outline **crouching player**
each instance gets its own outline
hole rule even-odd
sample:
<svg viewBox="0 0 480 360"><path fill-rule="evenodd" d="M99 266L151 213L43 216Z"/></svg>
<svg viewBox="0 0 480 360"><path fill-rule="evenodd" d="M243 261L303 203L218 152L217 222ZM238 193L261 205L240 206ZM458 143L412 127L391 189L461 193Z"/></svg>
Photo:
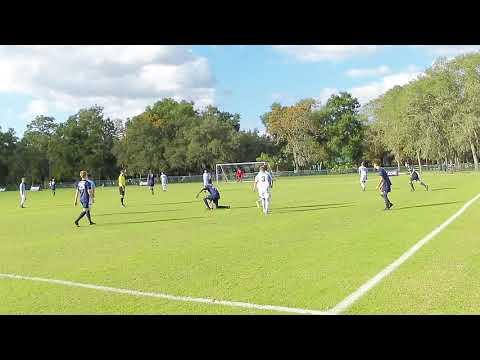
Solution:
<svg viewBox="0 0 480 360"><path fill-rule="evenodd" d="M260 172L256 175L255 180L253 186L253 191L257 189L262 205L263 212L266 216L269 212L270 196L270 189L273 184L273 182L269 173L265 172L265 167L262 165L260 168Z"/></svg>
<svg viewBox="0 0 480 360"><path fill-rule="evenodd" d="M197 199L201 192L205 191L209 193L203 200L204 200L205 205L208 210L217 209L228 209L231 207L229 206L219 206L218 202L220 198L220 194L218 190L212 185L211 180L210 180L208 184L203 188L202 188L196 196ZM209 203L213 205L210 207Z"/></svg>
<svg viewBox="0 0 480 360"><path fill-rule="evenodd" d="M90 207L90 200L92 196L92 190L90 182L87 179L87 171L81 171L80 174L81 180L77 185L75 196L74 206L78 206L77 205L79 197L83 209L78 218L74 222L77 227L79 226L79 221L86 215L90 225L96 224L91 220Z"/></svg>
<svg viewBox="0 0 480 360"><path fill-rule="evenodd" d="M424 187L427 192L428 190L428 185L423 182L420 178L418 173L413 166L411 166L406 162L405 161L405 165L410 174L410 178L409 183L411 187L411 192L415 191L415 186L414 188L413 181L421 182L419 183Z"/></svg>

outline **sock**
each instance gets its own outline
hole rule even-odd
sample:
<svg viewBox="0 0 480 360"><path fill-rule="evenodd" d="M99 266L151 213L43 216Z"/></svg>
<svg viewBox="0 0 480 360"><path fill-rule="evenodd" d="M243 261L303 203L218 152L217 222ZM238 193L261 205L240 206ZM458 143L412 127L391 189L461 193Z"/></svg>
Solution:
<svg viewBox="0 0 480 360"><path fill-rule="evenodd" d="M422 186L425 186L423 187L427 188L427 185L425 183L421 182L420 182Z"/></svg>
<svg viewBox="0 0 480 360"><path fill-rule="evenodd" d="M90 211L88 209L86 212L86 215L90 223L92 223Z"/></svg>
<svg viewBox="0 0 480 360"><path fill-rule="evenodd" d="M75 222L77 223L86 215L86 211L82 211L79 216Z"/></svg>
<svg viewBox="0 0 480 360"><path fill-rule="evenodd" d="M384 192L383 195L384 200L385 204L385 206L388 208L389 207L391 203L386 192Z"/></svg>
<svg viewBox="0 0 480 360"><path fill-rule="evenodd" d="M124 199L125 198L121 197L121 204L124 205Z"/></svg>
<svg viewBox="0 0 480 360"><path fill-rule="evenodd" d="M410 182L411 189L414 191L415 191L415 189L413 185L413 182Z"/></svg>
<svg viewBox="0 0 480 360"><path fill-rule="evenodd" d="M269 210L269 200L267 199L265 199L265 213L267 214Z"/></svg>
<svg viewBox="0 0 480 360"><path fill-rule="evenodd" d="M205 198L203 199L205 204L208 209L211 209L208 203L208 200Z"/></svg>

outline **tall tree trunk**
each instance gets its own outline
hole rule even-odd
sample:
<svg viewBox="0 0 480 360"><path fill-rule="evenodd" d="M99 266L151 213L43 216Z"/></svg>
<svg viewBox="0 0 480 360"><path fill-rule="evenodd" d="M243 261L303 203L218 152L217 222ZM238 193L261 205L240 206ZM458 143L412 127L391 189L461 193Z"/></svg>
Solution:
<svg viewBox="0 0 480 360"><path fill-rule="evenodd" d="M298 170L297 153L295 147L293 147L293 151L294 163L294 172L297 173L298 171Z"/></svg>
<svg viewBox="0 0 480 360"><path fill-rule="evenodd" d="M417 151L417 158L419 167L420 175L422 174L422 166L421 162L420 155L419 151Z"/></svg>
<svg viewBox="0 0 480 360"><path fill-rule="evenodd" d="M475 166L475 170L478 171L479 168L478 159L475 147L472 141L470 141L470 144L473 158Z"/></svg>

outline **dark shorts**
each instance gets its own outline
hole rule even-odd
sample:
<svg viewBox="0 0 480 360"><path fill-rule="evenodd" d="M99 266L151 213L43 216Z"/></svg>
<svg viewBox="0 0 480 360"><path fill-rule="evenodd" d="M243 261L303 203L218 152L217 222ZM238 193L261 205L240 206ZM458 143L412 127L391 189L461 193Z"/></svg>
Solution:
<svg viewBox="0 0 480 360"><path fill-rule="evenodd" d="M90 203L88 202L81 202L82 208L85 209L89 209L90 207Z"/></svg>
<svg viewBox="0 0 480 360"><path fill-rule="evenodd" d="M119 187L119 190L120 196L124 196L125 194L125 189L123 187Z"/></svg>
<svg viewBox="0 0 480 360"><path fill-rule="evenodd" d="M148 183L149 188L150 187L154 187L154 183Z"/></svg>
<svg viewBox="0 0 480 360"><path fill-rule="evenodd" d="M411 177L411 181L419 181L419 177L417 173L416 172L412 174Z"/></svg>
<svg viewBox="0 0 480 360"><path fill-rule="evenodd" d="M205 198L213 202L213 204L214 202L217 207L218 205L219 198L217 197L214 198L210 195L209 195Z"/></svg>
<svg viewBox="0 0 480 360"><path fill-rule="evenodd" d="M387 193L391 192L391 186L384 186L382 187L382 191L383 193Z"/></svg>

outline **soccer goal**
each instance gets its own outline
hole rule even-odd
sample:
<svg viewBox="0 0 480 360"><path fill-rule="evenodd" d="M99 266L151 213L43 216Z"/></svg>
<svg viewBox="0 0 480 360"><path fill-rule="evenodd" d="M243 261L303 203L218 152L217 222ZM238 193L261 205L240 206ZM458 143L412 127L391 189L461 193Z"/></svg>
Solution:
<svg viewBox="0 0 480 360"><path fill-rule="evenodd" d="M254 181L255 176L258 172L261 165L266 165L268 166L267 162L262 161L260 162L250 162L234 163L216 164L216 180L217 184L221 179L227 182L242 182L250 182ZM241 176L237 176L237 171L241 169Z"/></svg>

